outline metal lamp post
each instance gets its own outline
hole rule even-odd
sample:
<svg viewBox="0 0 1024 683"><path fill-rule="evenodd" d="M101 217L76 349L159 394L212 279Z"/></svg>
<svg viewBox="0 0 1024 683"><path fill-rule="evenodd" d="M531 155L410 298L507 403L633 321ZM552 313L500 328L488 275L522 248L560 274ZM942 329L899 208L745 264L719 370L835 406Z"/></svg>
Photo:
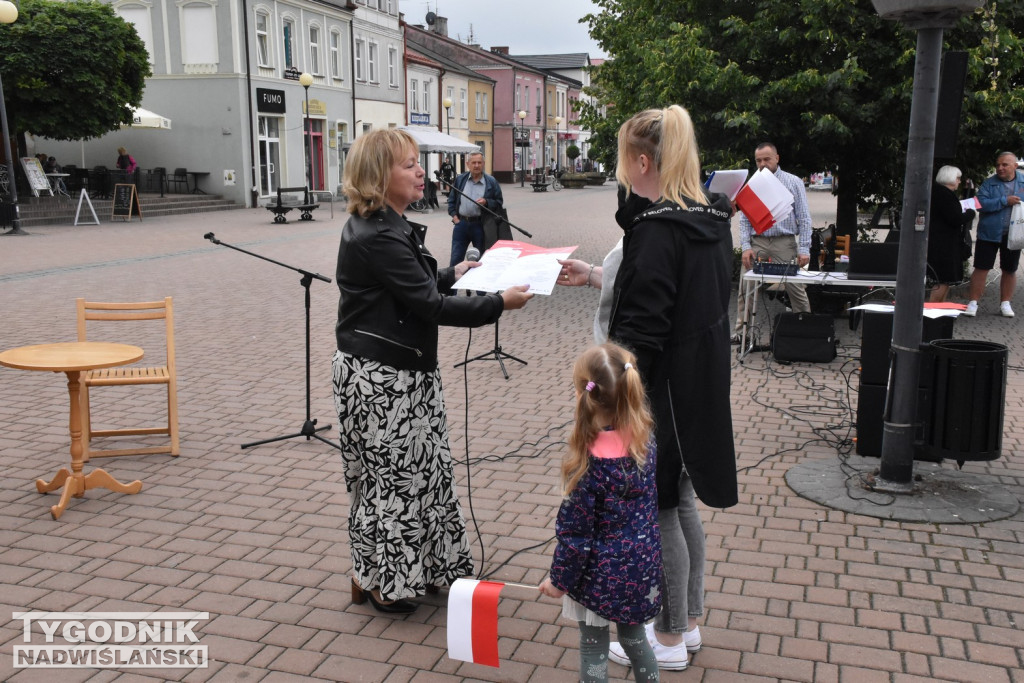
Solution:
<svg viewBox="0 0 1024 683"><path fill-rule="evenodd" d="M306 134L305 139L308 164L308 172L309 176L308 187L311 192L313 188L314 177L313 171L312 138L309 117L309 102L308 91L313 82L313 78L311 74L304 72L299 76L299 83L305 88L305 124Z"/></svg>
<svg viewBox="0 0 1024 683"><path fill-rule="evenodd" d="M450 119L451 117L450 110L453 104L452 98L445 97L442 103L446 111L447 127L447 134L450 135Z"/></svg>
<svg viewBox="0 0 1024 683"><path fill-rule="evenodd" d="M560 149L559 130L559 126L562 120L561 116L556 116L554 120L556 125L556 153L555 157L556 161L556 174L560 169Z"/></svg>
<svg viewBox="0 0 1024 683"><path fill-rule="evenodd" d="M12 229L4 234L11 235L25 235L29 234L21 229L15 174L11 150L11 144L4 96L3 91L2 79L0 79L0 124L2 128L3 143L5 147L5 156L9 187L10 199L12 206ZM18 8L12 3L6 0L0 0L0 24L10 24L18 19Z"/></svg>
<svg viewBox="0 0 1024 683"><path fill-rule="evenodd" d="M521 187L525 187L525 182L526 158L528 147L521 144L527 140L525 132L525 119L528 113L524 110L522 110L517 113L521 124L520 144L521 170Z"/></svg>
<svg viewBox="0 0 1024 683"><path fill-rule="evenodd" d="M913 488L913 455L920 369L920 353L927 245L926 226L929 212L943 35L943 29L952 27L960 16L979 7L984 0L872 0L875 9L882 18L901 22L918 32L903 198L897 277L898 303L894 312L889 394L889 411L884 417L880 473L873 488L892 493L910 493Z"/></svg>
<svg viewBox="0 0 1024 683"><path fill-rule="evenodd" d="M450 137L450 120L451 116L450 111L454 101L449 97L445 97L442 102L442 104L446 112L447 126L447 133ZM443 190L445 189L442 184L451 181L447 176L443 177L438 176L440 180L439 189ZM454 156L452 156L452 168L454 173ZM445 153L444 159L448 159L448 153Z"/></svg>

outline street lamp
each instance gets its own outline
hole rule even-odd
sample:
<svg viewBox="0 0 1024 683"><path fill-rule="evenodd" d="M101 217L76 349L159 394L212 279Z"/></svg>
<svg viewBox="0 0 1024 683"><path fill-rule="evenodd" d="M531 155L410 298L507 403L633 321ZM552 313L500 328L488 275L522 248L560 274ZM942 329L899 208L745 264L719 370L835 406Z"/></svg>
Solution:
<svg viewBox="0 0 1024 683"><path fill-rule="evenodd" d="M880 469L873 489L892 493L910 493L913 489L913 461L920 368L920 352L927 245L926 220L929 211L943 36L943 29L952 27L960 16L978 8L984 0L872 0L875 9L882 18L902 22L909 28L917 30L917 43L906 162L896 285L900 303L895 307L891 348L889 411L885 414Z"/></svg>
<svg viewBox="0 0 1024 683"><path fill-rule="evenodd" d="M445 97L442 103L446 111L447 125L447 134L450 135L450 110L453 104L452 98Z"/></svg>
<svg viewBox="0 0 1024 683"><path fill-rule="evenodd" d="M5 103L3 92L2 78L0 80L0 125L2 125L2 133L9 187L10 199L12 206L12 217L11 221L12 229L4 234L11 235L24 235L28 234L21 229L19 209L15 176L11 150L11 144ZM18 8L12 3L6 0L1 0L0 5L0 24L10 24L18 19Z"/></svg>
<svg viewBox="0 0 1024 683"><path fill-rule="evenodd" d="M560 154L559 131L559 126L562 120L561 116L556 116L554 120L556 125L556 173L560 170Z"/></svg>
<svg viewBox="0 0 1024 683"><path fill-rule="evenodd" d="M313 76L305 72L299 76L299 83L305 88L305 122L306 134L305 139L308 162L308 190L313 191L313 178L314 180L313 167L312 133L311 131L309 117L309 102L308 91L313 82Z"/></svg>
<svg viewBox="0 0 1024 683"><path fill-rule="evenodd" d="M521 143L524 143L527 139L525 132L525 119L528 113L524 110L522 110L517 113L521 123L520 146L521 168L521 187L524 187L525 179L526 162L525 151L529 148Z"/></svg>

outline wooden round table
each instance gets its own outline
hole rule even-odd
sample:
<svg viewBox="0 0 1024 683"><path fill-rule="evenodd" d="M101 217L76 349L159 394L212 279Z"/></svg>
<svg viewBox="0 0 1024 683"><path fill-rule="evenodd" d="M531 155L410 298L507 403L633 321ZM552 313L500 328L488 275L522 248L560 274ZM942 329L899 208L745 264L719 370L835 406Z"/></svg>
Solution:
<svg viewBox="0 0 1024 683"><path fill-rule="evenodd" d="M23 370L65 372L70 398L71 470L62 467L49 483L41 479L36 481L37 491L44 493L64 487L58 503L50 508L54 520L59 518L66 507L71 496L82 497L85 491L94 488L104 488L121 493L134 494L140 491L143 484L138 480L124 485L100 468L94 469L87 475L83 474L83 451L80 400L80 372L129 364L144 358L142 348L125 344L83 341L46 344L19 347L0 353L0 365Z"/></svg>

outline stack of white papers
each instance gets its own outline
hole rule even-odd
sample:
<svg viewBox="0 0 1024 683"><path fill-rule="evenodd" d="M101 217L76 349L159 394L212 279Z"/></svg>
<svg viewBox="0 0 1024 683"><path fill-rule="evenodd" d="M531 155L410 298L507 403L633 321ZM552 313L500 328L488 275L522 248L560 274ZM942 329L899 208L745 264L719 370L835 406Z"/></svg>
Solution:
<svg viewBox="0 0 1024 683"><path fill-rule="evenodd" d="M749 181L736 196L736 205L747 217L756 233L760 234L792 213L794 200L792 193L766 168L762 168L751 177Z"/></svg>
<svg viewBox="0 0 1024 683"><path fill-rule="evenodd" d="M738 170L721 170L712 172L705 183L705 187L712 193L722 193L728 196L730 201L734 200L737 194L743 186L747 179L748 172L744 169Z"/></svg>
<svg viewBox="0 0 1024 683"><path fill-rule="evenodd" d="M469 269L451 288L493 292L499 292L516 285L530 285L529 293L550 295L554 289L561 266L557 261L567 259L575 249L577 245L554 248L544 248L519 241L499 240L482 255L479 266Z"/></svg>
<svg viewBox="0 0 1024 683"><path fill-rule="evenodd" d="M968 199L959 200L962 208L962 212L966 212L968 210L976 210L981 208L980 202L976 197L966 198Z"/></svg>

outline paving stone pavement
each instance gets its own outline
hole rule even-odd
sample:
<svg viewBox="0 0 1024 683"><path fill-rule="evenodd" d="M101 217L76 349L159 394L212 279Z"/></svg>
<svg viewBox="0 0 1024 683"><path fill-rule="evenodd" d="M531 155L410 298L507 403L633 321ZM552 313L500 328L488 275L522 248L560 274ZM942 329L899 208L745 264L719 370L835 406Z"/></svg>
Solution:
<svg viewBox="0 0 1024 683"><path fill-rule="evenodd" d="M333 278L343 212L308 223L272 224L262 208L92 226L32 227L30 236L0 238L0 348L75 339L74 297L116 301L175 297L182 453L93 460L123 482L141 478L144 490L133 497L96 488L71 501L59 522L48 514L57 494L40 495L33 484L68 463L68 404L64 376L0 368L0 615L0 680L18 681L151 681L576 681L578 629L560 618L560 605L521 588L506 587L499 607L500 669L447 659L444 594L426 598L416 614L393 620L349 601L348 503L337 450L316 440L292 439L241 450L240 444L298 432L305 417L303 294L299 274L202 239L209 231L225 242ZM708 540L706 616L700 621L705 645L686 672L663 672L664 681L759 681L868 682L963 681L1024 682L1024 512L994 523L956 525L897 522L834 510L795 495L783 479L787 470L802 461L848 457L855 405L859 337L839 318L840 356L831 363L780 366L758 353L733 366L734 429L739 461L740 504L728 510L702 509ZM493 360L453 366L494 346L493 328L442 330L440 359L461 497L481 575L535 586L546 575L559 496L557 471L571 414L570 364L588 343L597 290L566 287L501 318L500 344L529 365L510 362L507 382ZM211 659L206 669L15 669L12 653L24 636L14 611L208 611L195 633ZM514 186L504 187L511 219L543 246L578 244L577 257L598 262L616 239L614 186L542 194ZM1010 347L1003 458L967 465L963 471L993 479L1024 498L1022 338L1020 321L998 317L995 287L987 288L979 317L956 321L955 336L1002 342ZM336 285L313 281L311 415L322 424L336 424L329 376L337 298ZM138 389L94 400L94 412L130 419L161 408L160 391ZM417 217L430 226L427 244L443 263L448 260L450 225L444 210ZM612 681L631 680L627 668L611 664ZM147 351L159 347L159 336L150 333L139 342ZM1024 295L1013 303L1024 314Z"/></svg>

